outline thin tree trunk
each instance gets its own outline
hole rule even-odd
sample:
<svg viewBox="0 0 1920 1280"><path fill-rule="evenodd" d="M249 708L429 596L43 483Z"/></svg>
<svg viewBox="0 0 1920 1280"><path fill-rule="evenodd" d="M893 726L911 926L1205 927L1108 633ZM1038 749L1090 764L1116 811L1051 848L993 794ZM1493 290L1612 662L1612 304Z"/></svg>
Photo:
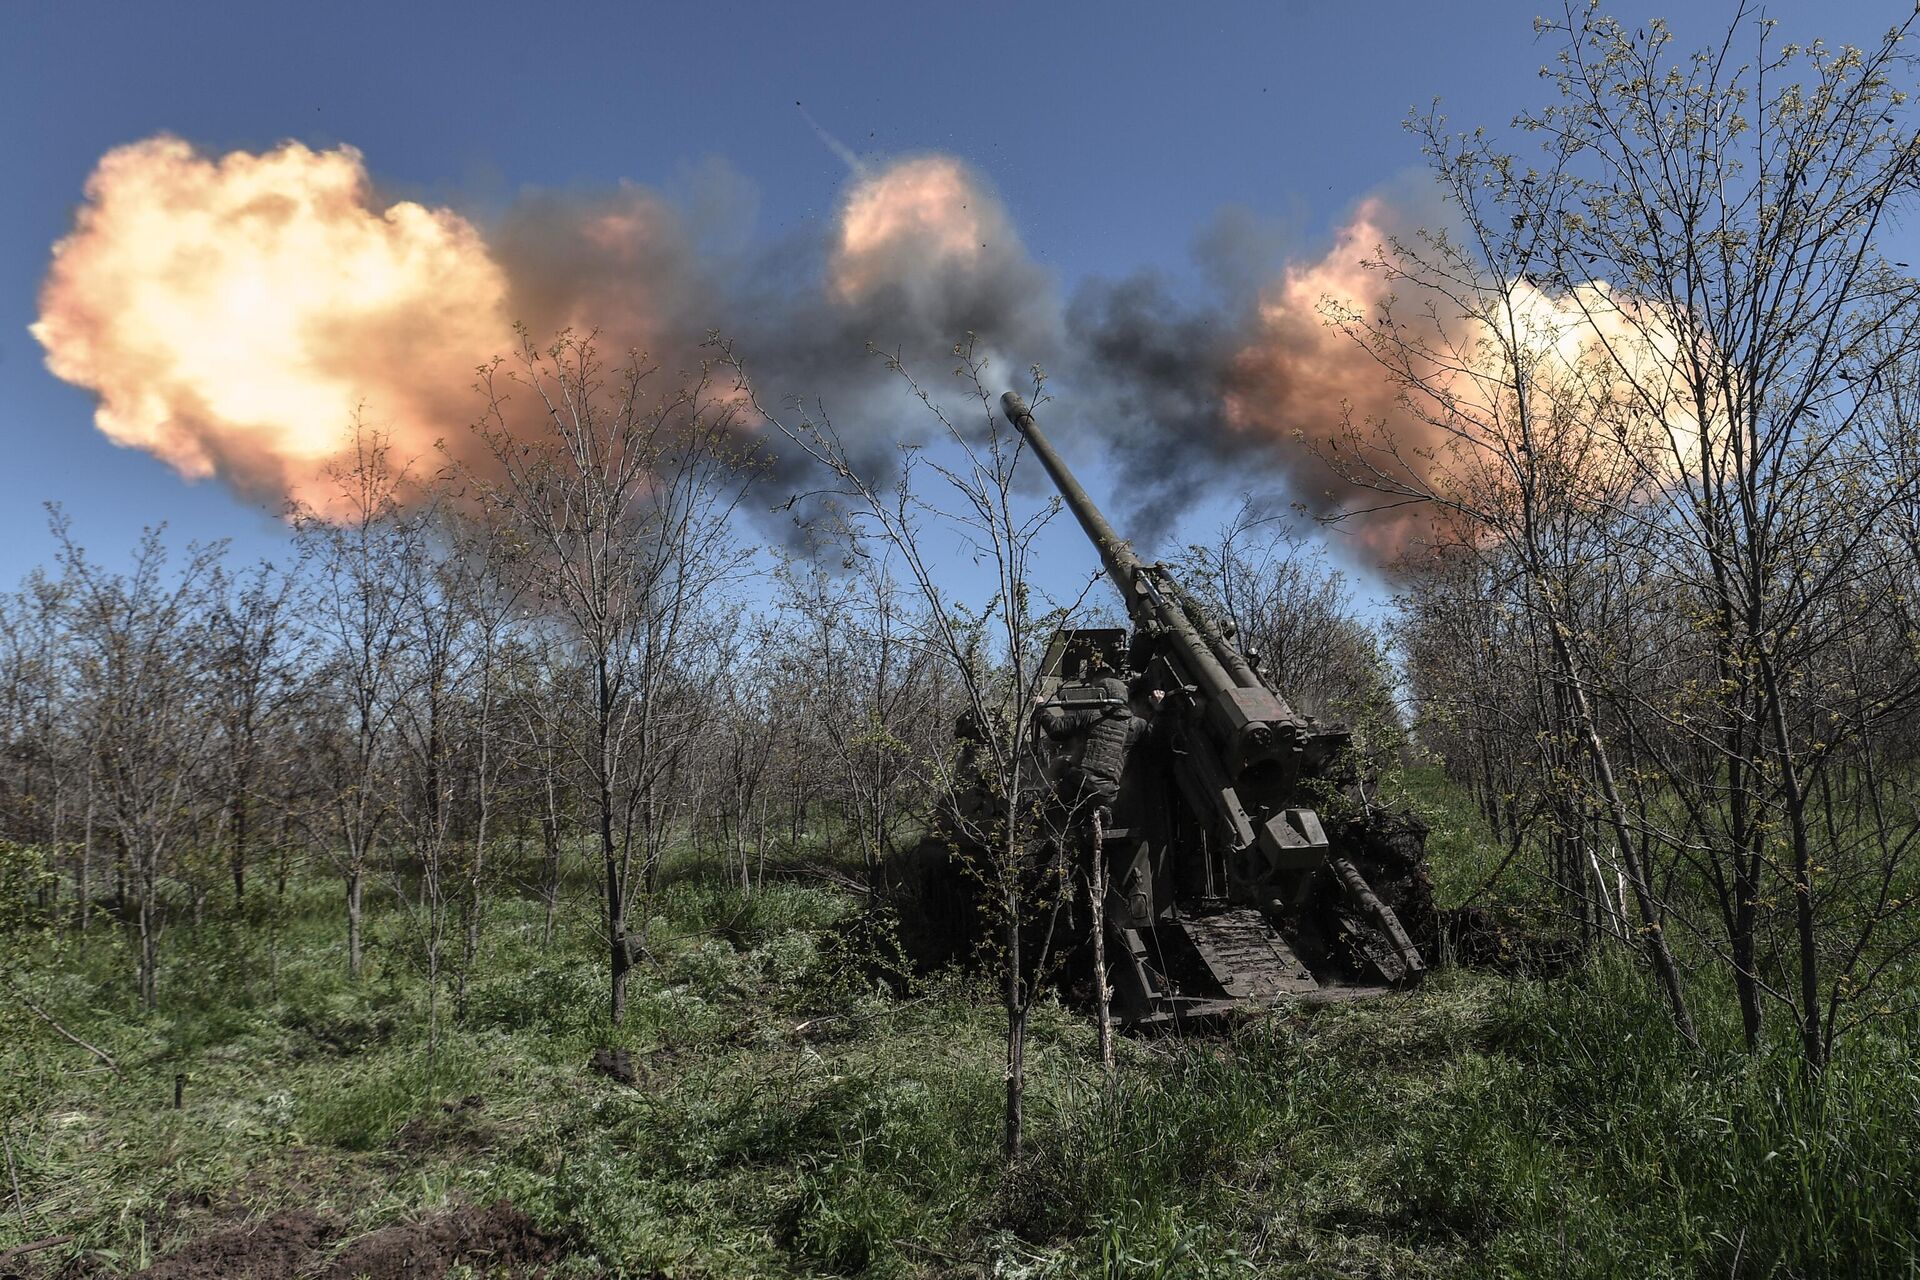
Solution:
<svg viewBox="0 0 1920 1280"><path fill-rule="evenodd" d="M89 926L92 907L91 886L93 847L97 807L93 772L90 765L88 775L87 802L82 839L79 884L79 926L83 931Z"/></svg>
<svg viewBox="0 0 1920 1280"><path fill-rule="evenodd" d="M244 908L247 848L249 831L244 788L236 792L232 806L234 829L231 868L236 913Z"/></svg>
<svg viewBox="0 0 1920 1280"><path fill-rule="evenodd" d="M1759 1046L1763 1018L1758 981L1756 937L1761 860L1758 845L1761 837L1751 829L1751 771L1745 732L1738 717L1731 717L1734 723L1727 733L1727 799L1733 875L1730 948L1735 988L1745 1042L1750 1052ZM1726 654L1729 612L1724 605L1717 614L1721 635L1716 654L1716 668L1724 688L1736 669Z"/></svg>
<svg viewBox="0 0 1920 1280"><path fill-rule="evenodd" d="M1746 1047L1750 1051L1758 1049L1763 1022L1757 971L1756 934L1759 860L1737 850L1734 883L1734 935L1730 943L1735 986Z"/></svg>
<svg viewBox="0 0 1920 1280"><path fill-rule="evenodd" d="M558 901L560 894L560 877L561 855L557 819L548 817L541 820L544 861L544 915L542 939L543 948L551 945L556 923Z"/></svg>
<svg viewBox="0 0 1920 1280"><path fill-rule="evenodd" d="M1798 950L1800 999L1799 1026L1804 1066L1809 1076L1817 1077L1826 1064L1819 985L1820 977L1812 883L1813 861L1806 811L1807 795L1792 749L1791 734L1786 722L1782 696L1770 657L1763 650L1759 656L1759 665L1769 704L1769 721L1786 802L1794 870L1795 931Z"/></svg>
<svg viewBox="0 0 1920 1280"><path fill-rule="evenodd" d="M154 899L157 879L154 854L149 850L143 852L138 871L139 888L138 927L140 950L139 976L141 997L145 1008L150 1012L157 1008L157 922Z"/></svg>
<svg viewBox="0 0 1920 1280"><path fill-rule="evenodd" d="M362 911L363 871L357 860L346 874L346 895L348 926L349 968L350 976L357 980L362 974Z"/></svg>
<svg viewBox="0 0 1920 1280"><path fill-rule="evenodd" d="M51 834L51 845L53 850L59 850L64 846L63 836L66 817L65 808L65 789L61 784L61 774L56 770L51 774L54 798L52 807L53 815ZM56 878L50 885L42 885L37 894L41 908L50 912L57 909L57 900L60 887Z"/></svg>
<svg viewBox="0 0 1920 1280"><path fill-rule="evenodd" d="M551 742L543 742L542 747L542 779L545 804L540 818L544 861L544 915L542 941L543 948L550 947L554 933L561 887L561 823L558 785Z"/></svg>
<svg viewBox="0 0 1920 1280"><path fill-rule="evenodd" d="M616 1025L622 1023L626 1011L628 975L633 960L626 929L624 894L613 830L612 796L603 782L601 789L601 841L609 935L610 979L610 1021Z"/></svg>
<svg viewBox="0 0 1920 1280"><path fill-rule="evenodd" d="M461 963L456 978L455 1004L456 1018L463 1021L466 1016L469 976L476 961L479 945L482 885L485 869L485 856L491 794L487 777L490 749L489 729L492 700L489 665L487 677L488 685L482 696L479 755L475 777L477 817L473 851L462 905L465 925Z"/></svg>
<svg viewBox="0 0 1920 1280"><path fill-rule="evenodd" d="M1089 887L1094 981L1097 1012L1098 1043L1101 1062L1110 1082L1115 1072L1115 1063L1111 1007L1111 993L1108 980L1105 945L1105 901L1107 890L1106 856L1103 845L1107 810L1098 807L1092 813Z"/></svg>
<svg viewBox="0 0 1920 1280"><path fill-rule="evenodd" d="M1571 654L1561 623L1556 618L1549 618L1554 647L1568 685L1578 730L1596 771L1621 862L1642 919L1643 945L1667 996L1676 1029L1690 1048L1699 1048L1698 1034L1687 1003L1682 978L1665 939L1660 912L1634 843L1604 742L1600 738L1585 691L1575 674Z"/></svg>
<svg viewBox="0 0 1920 1280"><path fill-rule="evenodd" d="M427 960L428 972L428 1003L426 1061L427 1092L430 1097L435 1090L439 1038L438 1031L441 936L441 908L438 904L437 899L430 911L429 935Z"/></svg>
<svg viewBox="0 0 1920 1280"><path fill-rule="evenodd" d="M275 880L276 902L284 902L289 871L289 830L291 819L289 810L291 802L283 796L276 841Z"/></svg>
<svg viewBox="0 0 1920 1280"><path fill-rule="evenodd" d="M768 840L767 815L767 800L764 794L760 798L760 812L758 822L755 882L756 891L763 886Z"/></svg>
<svg viewBox="0 0 1920 1280"><path fill-rule="evenodd" d="M1023 986L1018 869L1015 853L1008 851L1003 873L1009 877L1006 910L1006 965L1005 999L1007 1019L1004 1156L1010 1168L1021 1158L1023 1141L1024 1065L1024 1037L1027 1015Z"/></svg>
<svg viewBox="0 0 1920 1280"><path fill-rule="evenodd" d="M1482 735L1480 754L1483 774L1482 783L1485 800L1482 812L1489 822L1492 836L1497 844L1502 838L1500 796L1495 779L1491 747Z"/></svg>

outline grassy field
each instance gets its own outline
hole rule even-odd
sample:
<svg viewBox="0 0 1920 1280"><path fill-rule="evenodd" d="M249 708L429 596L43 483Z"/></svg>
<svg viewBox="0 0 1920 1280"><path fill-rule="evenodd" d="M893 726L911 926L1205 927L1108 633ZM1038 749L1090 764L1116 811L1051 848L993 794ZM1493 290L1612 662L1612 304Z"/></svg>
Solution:
<svg viewBox="0 0 1920 1280"><path fill-rule="evenodd" d="M546 946L536 905L504 897L490 914L468 1003L428 1037L425 987L404 913L376 912L369 975L349 981L334 885L312 877L248 916L169 931L159 1015L134 1011L126 942L108 930L40 939L10 980L67 1029L113 1056L119 1076L19 1005L0 1003L0 1084L10 1173L0 1193L0 1275L120 1275L159 1263L159 1275L498 1274L515 1259L539 1274L704 1277L1668 1276L1914 1274L1920 1249L1920 1029L1897 1021L1847 1046L1819 1097L1803 1091L1791 1054L1737 1054L1732 1026L1710 1026L1707 1057L1684 1054L1638 974L1606 961L1549 982L1451 970L1418 991L1355 1005L1287 1009L1213 1040L1123 1040L1118 1084L1104 1086L1087 1019L1052 1005L1038 1010L1030 1051L1029 1162L1010 1173L1000 1165L1000 1011L978 979L954 973L895 988L873 978L886 938L830 880L793 877L748 898L688 864L656 905L656 961L640 971L627 1024L606 1028L602 971L586 907ZM454 1242L403 1267L367 1250L404 1232ZM504 1200L519 1253L471 1234L481 1208ZM1464 860L1471 831L1444 816L1435 849ZM9 1248L63 1235L71 1241L9 1258Z"/></svg>

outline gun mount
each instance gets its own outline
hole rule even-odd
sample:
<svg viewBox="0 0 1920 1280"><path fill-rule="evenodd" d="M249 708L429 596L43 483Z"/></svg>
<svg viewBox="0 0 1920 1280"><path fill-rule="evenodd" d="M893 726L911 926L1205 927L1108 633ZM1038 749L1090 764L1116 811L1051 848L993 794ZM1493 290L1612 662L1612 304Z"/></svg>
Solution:
<svg viewBox="0 0 1920 1280"><path fill-rule="evenodd" d="M1335 996L1402 986L1418 980L1428 963L1407 929L1432 937L1432 908L1422 849L1425 829L1412 815L1383 813L1369 801L1345 730L1298 713L1163 564L1145 563L1115 531L1052 447L1021 397L1009 391L1001 404L1093 545L1127 609L1133 629L1068 629L1054 636L1040 668L1036 699L1050 726L1102 725L1113 712L1114 688L1128 690L1120 714L1146 726L1127 740L1122 763L1095 781L1102 823L1074 823L1107 867L1106 950L1116 1010L1126 1025L1181 1027L1288 996ZM1075 776L1101 740L1098 726L1089 733L1035 734L1038 767L1054 780ZM938 858L934 845L965 854L951 830L931 838L920 856ZM1318 808L1327 802L1342 810L1329 833ZM945 894L961 881L950 876L921 894Z"/></svg>

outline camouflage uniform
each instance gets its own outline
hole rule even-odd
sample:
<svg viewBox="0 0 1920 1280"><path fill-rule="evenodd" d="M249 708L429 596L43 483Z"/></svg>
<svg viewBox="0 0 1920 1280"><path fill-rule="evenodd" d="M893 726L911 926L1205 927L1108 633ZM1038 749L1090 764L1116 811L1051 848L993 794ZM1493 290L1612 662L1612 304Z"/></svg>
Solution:
<svg viewBox="0 0 1920 1280"><path fill-rule="evenodd" d="M1079 750L1069 762L1059 782L1060 798L1077 817L1097 808L1111 808L1117 796L1127 756L1145 731L1146 722L1131 712L1126 683L1109 676L1099 682L1110 703L1106 706L1073 708L1053 705L1042 706L1036 714L1037 727L1056 743L1080 739Z"/></svg>

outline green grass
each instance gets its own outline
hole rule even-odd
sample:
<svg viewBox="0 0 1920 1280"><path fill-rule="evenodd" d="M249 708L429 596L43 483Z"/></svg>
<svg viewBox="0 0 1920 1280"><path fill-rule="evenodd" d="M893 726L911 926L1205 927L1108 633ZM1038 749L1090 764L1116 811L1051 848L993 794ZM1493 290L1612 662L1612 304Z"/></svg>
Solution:
<svg viewBox="0 0 1920 1280"><path fill-rule="evenodd" d="M61 1232L108 1265L129 1271L219 1222L299 1204L364 1227L450 1203L506 1197L574 1241L580 1275L1137 1277L1276 1276L1797 1276L1914 1273L1920 1241L1920 1028L1893 1019L1847 1043L1817 1095L1803 1086L1790 1050L1691 1057L1671 1037L1658 999L1630 967L1605 962L1551 983L1443 972L1418 992L1355 1005L1287 1009L1223 1038L1191 1042L1123 1040L1118 1081L1102 1081L1087 1020L1050 1004L1036 1010L1029 1050L1028 1159L1009 1174L1001 1164L1001 1014L985 982L955 974L900 989L883 929L864 927L846 895L821 883L777 881L749 899L697 865L670 879L649 921L655 959L636 974L629 1020L610 1032L590 905L576 904L551 947L542 947L539 906L504 898L489 916L463 1019L448 1015L430 1055L423 984L403 916L374 904L366 977L348 980L334 885L297 879L283 905L167 934L160 1014L134 1008L125 940L108 930L19 942L21 984L70 1029L116 1056L124 1082L22 1010L0 1003L0 1093L21 1190L19 1213L5 1188L0 1247ZM626 1048L639 1080L622 1086L587 1069L598 1047ZM170 1109L174 1073L189 1075L184 1110Z"/></svg>
<svg viewBox="0 0 1920 1280"><path fill-rule="evenodd" d="M1385 801L1390 804L1411 806L1428 825L1427 847L1437 901L1444 905L1458 905L1480 890L1497 869L1504 851L1493 838L1483 817L1464 790L1451 784L1437 764L1423 762L1395 771ZM1533 887L1518 884L1517 876L1504 887L1508 902Z"/></svg>

